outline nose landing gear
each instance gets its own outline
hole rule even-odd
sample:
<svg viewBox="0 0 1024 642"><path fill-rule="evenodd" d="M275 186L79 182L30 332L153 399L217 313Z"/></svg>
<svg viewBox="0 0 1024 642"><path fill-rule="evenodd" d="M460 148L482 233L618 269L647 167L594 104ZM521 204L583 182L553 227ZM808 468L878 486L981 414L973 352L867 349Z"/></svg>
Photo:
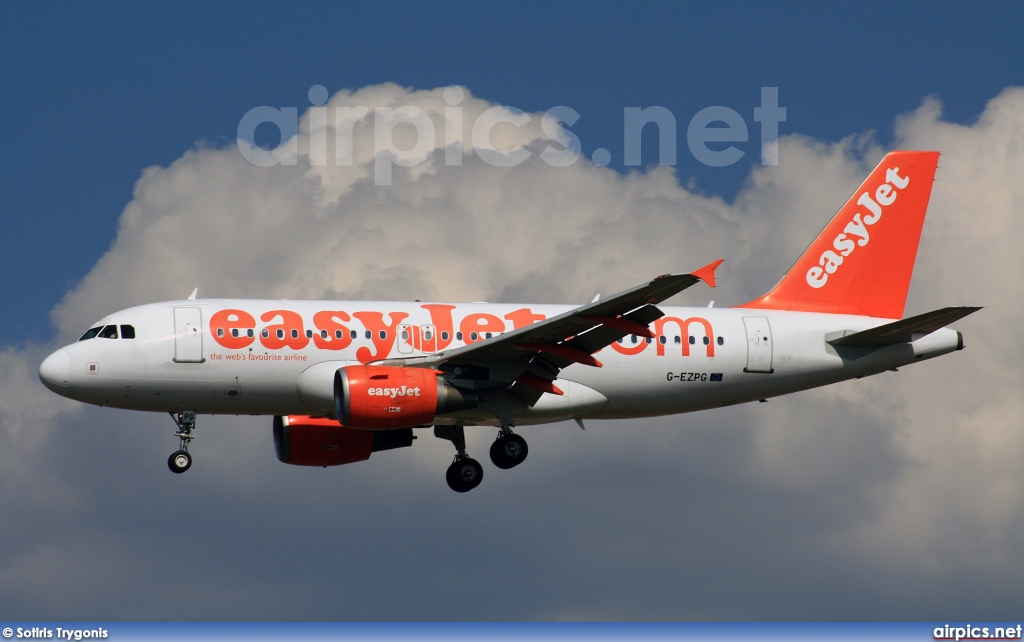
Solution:
<svg viewBox="0 0 1024 642"><path fill-rule="evenodd" d="M169 413L179 429L173 434L180 439L179 450L171 454L168 460L168 466L171 471L177 474L183 473L192 466L192 458L188 451L189 442L196 437L192 433L195 428L196 420L196 412L189 410L184 410L177 413Z"/></svg>

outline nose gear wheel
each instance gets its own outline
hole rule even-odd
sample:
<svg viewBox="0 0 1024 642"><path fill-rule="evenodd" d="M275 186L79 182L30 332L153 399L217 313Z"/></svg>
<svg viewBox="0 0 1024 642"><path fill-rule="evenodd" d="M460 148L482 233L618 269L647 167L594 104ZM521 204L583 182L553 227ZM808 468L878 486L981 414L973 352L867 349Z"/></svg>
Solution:
<svg viewBox="0 0 1024 642"><path fill-rule="evenodd" d="M179 474L184 472L189 469L192 463L191 455L186 450L180 450L171 454L168 460L169 469L173 472Z"/></svg>

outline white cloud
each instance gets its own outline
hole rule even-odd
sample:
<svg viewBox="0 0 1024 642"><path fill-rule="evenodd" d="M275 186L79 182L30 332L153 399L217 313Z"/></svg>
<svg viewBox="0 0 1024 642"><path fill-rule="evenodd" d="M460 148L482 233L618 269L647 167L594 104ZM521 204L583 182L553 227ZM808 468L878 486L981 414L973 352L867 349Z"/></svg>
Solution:
<svg viewBox="0 0 1024 642"><path fill-rule="evenodd" d="M442 523L472 506L477 521L524 537L516 559L525 575L549 563L581 586L564 586L561 596L547 591L511 610L439 610L439 617L760 617L937 617L949 594L924 585L971 574L984 592L964 604L1019 604L1023 546L1015 535L1024 519L1022 351L1013 331L1023 312L1020 243L1024 194L1024 89L1007 89L970 126L944 122L934 99L896 121L896 146L943 151L907 314L949 305L986 305L986 309L956 325L966 336L967 350L923 365L749 407L652 421L613 423L580 433L558 427L530 429L532 476L504 477L489 469L478 499L458 505L441 481L442 458L431 473L420 459L386 454L315 484L309 500L296 503L313 511L341 479L371 498L343 509L399 528L383 546L396 562L383 574L429 585L442 570L396 548L420 528L423 548L439 547L449 535ZM587 301L662 273L692 269L723 256L719 291L690 291L682 298L695 305L740 303L771 287L885 152L867 135L827 144L796 135L780 140L780 165L756 169L733 203L687 191L667 168L623 175L584 162L554 169L537 156L548 143L536 113L530 126L498 130L494 144L531 150L529 162L499 169L468 153L457 168L444 165L444 137L438 133L433 156L416 168L394 167L392 187L374 186L372 115L355 124L354 165L309 167L303 142L297 166L262 168L247 163L235 149L193 149L167 168L149 168L137 184L111 249L53 312L62 341L70 340L103 314L129 305L184 296L198 284L201 296L482 300ZM273 477L286 491L303 493L312 478L269 460L251 463L252 443L240 455L210 429L196 444L202 466L220 470L204 509L214 514L235 495L278 516L283 509L253 500ZM31 364L40 353L3 352L5 450L33 423L44 441L60 439L49 427L67 422L62 402L35 384ZM442 130L447 106L441 90L415 91L383 85L335 94L327 107L418 107ZM672 573L718 588L686 605L643 591L625 607L610 599L637 566L666 586L676 586ZM66 489L70 482L36 450L30 464L7 468L6 482ZM551 538L536 541L493 511L510 493L516 508L542 521ZM471 121L493 105L466 94L461 142L472 150ZM2 494L5 511L41 512L39 493ZM74 561L35 549L0 565L31 574L34 559ZM807 584L810 571L852 576L849 585L818 588ZM756 576L761 566L792 584L774 599ZM575 527L561 522L566 515L602 531L577 550ZM107 410L105 417L169 429L169 421ZM143 434L116 450L128 459L140 444L170 445ZM717 573L727 567L751 588L720 586ZM226 419L207 422L240 440L247 434ZM485 560L492 552L460 539L466 557ZM411 594L389 617L417 617ZM77 430L105 439L94 413ZM603 511L624 512L656 530L620 522ZM846 611L831 605L849 590L859 597ZM401 506L423 522L405 523L387 509ZM216 582L244 581L246 575L232 566ZM913 600L892 602L893 586L917 593ZM440 510L422 514L401 490ZM597 575L590 554L621 574ZM170 473L159 469L139 485L157 484ZM15 588L0 586L0 602L13 603ZM744 529L751 532L716 538L715 529ZM321 610L299 611L307 617L337 617ZM143 500L128 495L125 501L145 513ZM374 539L359 531L354 540L369 547ZM771 560L752 553L755 542L773 556ZM313 521L297 517L305 539ZM530 581L517 575L518 587L530 591ZM107 467L128 466L123 460L104 460ZM158 605L139 610L156 618ZM788 605L803 596L804 611Z"/></svg>

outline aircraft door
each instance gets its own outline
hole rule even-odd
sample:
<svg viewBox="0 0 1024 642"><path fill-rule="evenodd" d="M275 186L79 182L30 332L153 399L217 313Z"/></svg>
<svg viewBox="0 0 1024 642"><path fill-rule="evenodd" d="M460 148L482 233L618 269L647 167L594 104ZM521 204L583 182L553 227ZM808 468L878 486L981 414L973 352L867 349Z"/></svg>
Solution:
<svg viewBox="0 0 1024 642"><path fill-rule="evenodd" d="M414 327L406 324L401 324L397 326L397 349L400 354L411 354L414 348L413 344L414 336L413 338Z"/></svg>
<svg viewBox="0 0 1024 642"><path fill-rule="evenodd" d="M174 307L175 351L174 363L201 363L205 361L203 357L202 328L201 310L196 307Z"/></svg>
<svg viewBox="0 0 1024 642"><path fill-rule="evenodd" d="M767 317L743 317L748 341L747 345L748 351L747 366L743 372L758 373L773 373L772 362L773 350L771 330Z"/></svg>
<svg viewBox="0 0 1024 642"><path fill-rule="evenodd" d="M421 339L421 348L422 352L429 354L437 351L437 339L435 326L431 325L424 325L420 327Z"/></svg>

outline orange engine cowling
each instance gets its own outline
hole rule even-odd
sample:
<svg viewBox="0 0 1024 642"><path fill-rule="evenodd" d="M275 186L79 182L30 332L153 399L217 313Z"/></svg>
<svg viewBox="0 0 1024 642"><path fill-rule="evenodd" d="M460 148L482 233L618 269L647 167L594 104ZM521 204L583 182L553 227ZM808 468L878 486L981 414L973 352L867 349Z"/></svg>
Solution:
<svg viewBox="0 0 1024 642"><path fill-rule="evenodd" d="M362 365L341 367L335 374L334 390L336 415L341 424L355 429L384 430L429 425L437 415L475 407L479 401L476 393L456 388L447 382L434 370L419 368Z"/></svg>
<svg viewBox="0 0 1024 642"><path fill-rule="evenodd" d="M411 428L376 432L356 430L342 426L334 419L303 416L274 416L273 435L276 454L280 462L303 466L331 466L351 463L368 459L372 452L410 446L414 438Z"/></svg>

